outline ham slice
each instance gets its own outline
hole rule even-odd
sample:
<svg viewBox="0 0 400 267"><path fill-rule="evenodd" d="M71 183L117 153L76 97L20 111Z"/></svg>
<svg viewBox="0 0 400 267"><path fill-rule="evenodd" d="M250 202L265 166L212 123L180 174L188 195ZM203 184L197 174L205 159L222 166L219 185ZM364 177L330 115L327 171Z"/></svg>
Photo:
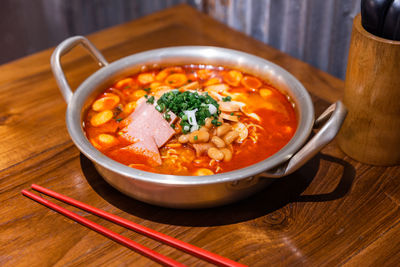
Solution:
<svg viewBox="0 0 400 267"><path fill-rule="evenodd" d="M161 160L158 148L162 147L175 133L168 122L164 119L162 114L157 111L154 106L143 101L138 106L133 113L130 114L121 124L128 125L119 132L123 133L120 136L124 139L133 144L121 149L123 150L127 150L135 154L139 154L158 164L161 164ZM171 123L176 119L176 115L171 113Z"/></svg>
<svg viewBox="0 0 400 267"><path fill-rule="evenodd" d="M140 140L137 142L125 147L120 149L121 151L135 154L140 155L147 160L148 163L153 166L160 165L162 162L159 152L158 148L155 143L154 139L152 137L148 137Z"/></svg>
<svg viewBox="0 0 400 267"><path fill-rule="evenodd" d="M168 122L163 118L162 114L157 111L154 106L143 101L136 109L136 110L125 119L128 120L127 126L120 131L122 132L121 137L132 143L133 143L139 139L143 139L152 136L158 148L163 146L175 133Z"/></svg>

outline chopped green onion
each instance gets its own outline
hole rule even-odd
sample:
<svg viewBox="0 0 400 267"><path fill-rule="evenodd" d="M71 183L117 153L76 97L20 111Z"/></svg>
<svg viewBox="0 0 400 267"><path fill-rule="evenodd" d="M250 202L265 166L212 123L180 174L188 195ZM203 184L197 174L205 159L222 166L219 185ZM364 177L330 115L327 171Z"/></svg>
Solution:
<svg viewBox="0 0 400 267"><path fill-rule="evenodd" d="M194 137L195 142L196 141L198 140L198 136L196 134Z"/></svg>
<svg viewBox="0 0 400 267"><path fill-rule="evenodd" d="M156 105L155 109L160 112L164 111L163 110L160 105Z"/></svg>
<svg viewBox="0 0 400 267"><path fill-rule="evenodd" d="M231 96L225 96L227 97L223 97L222 100L223 102L227 102L231 101L232 97L231 99Z"/></svg>
<svg viewBox="0 0 400 267"><path fill-rule="evenodd" d="M170 114L166 113L164 113L164 117L168 122L171 118Z"/></svg>
<svg viewBox="0 0 400 267"><path fill-rule="evenodd" d="M155 100L154 96L150 96L149 98L147 95L144 95L148 97L146 97L147 99L147 101L145 102L152 104L154 103L154 98Z"/></svg>
<svg viewBox="0 0 400 267"><path fill-rule="evenodd" d="M150 92L151 88L144 88L143 90L147 92L148 94Z"/></svg>
<svg viewBox="0 0 400 267"><path fill-rule="evenodd" d="M166 108L165 104L162 103L159 105L163 112L164 111L166 110Z"/></svg>
<svg viewBox="0 0 400 267"><path fill-rule="evenodd" d="M170 126L174 129L175 129L175 124L173 122Z"/></svg>
<svg viewBox="0 0 400 267"><path fill-rule="evenodd" d="M213 115L217 118L220 113L218 109L219 105L213 98L206 93L204 94L200 94L196 92L189 91L181 92L178 90L173 90L163 94L157 101L159 108L156 107L157 110L161 112L167 111L171 111L181 118L183 122L184 121L188 122L189 118L187 114L184 113L187 111L192 111L194 114L196 120L191 120L187 126L190 127L196 124L201 126L205 124L205 119ZM215 114L211 114L209 106L212 105L218 110L212 112Z"/></svg>
<svg viewBox="0 0 400 267"><path fill-rule="evenodd" d="M222 123L216 119L213 119L211 122L213 125L218 126L222 125Z"/></svg>
<svg viewBox="0 0 400 267"><path fill-rule="evenodd" d="M119 105L115 107L115 111L116 115L117 115L123 111L122 107Z"/></svg>

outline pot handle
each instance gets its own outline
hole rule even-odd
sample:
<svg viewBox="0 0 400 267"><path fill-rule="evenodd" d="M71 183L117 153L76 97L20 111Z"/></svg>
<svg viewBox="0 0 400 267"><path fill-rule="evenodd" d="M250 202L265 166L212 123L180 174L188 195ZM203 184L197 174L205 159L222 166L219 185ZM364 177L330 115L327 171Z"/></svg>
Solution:
<svg viewBox="0 0 400 267"><path fill-rule="evenodd" d="M314 128L319 128L324 123L325 123L315 136L307 143L285 163L263 173L259 176L269 178L277 178L291 174L298 169L319 152L324 147L334 139L341 127L347 114L347 109L341 101L337 101L326 109L314 123Z"/></svg>
<svg viewBox="0 0 400 267"><path fill-rule="evenodd" d="M75 36L67 39L57 46L53 53L51 57L51 67L57 83L66 102L68 104L73 94L73 93L67 81L61 65L61 57L68 53L71 49L80 44L87 49L90 54L98 64L100 67L107 66L108 62L92 43L86 38L82 36Z"/></svg>

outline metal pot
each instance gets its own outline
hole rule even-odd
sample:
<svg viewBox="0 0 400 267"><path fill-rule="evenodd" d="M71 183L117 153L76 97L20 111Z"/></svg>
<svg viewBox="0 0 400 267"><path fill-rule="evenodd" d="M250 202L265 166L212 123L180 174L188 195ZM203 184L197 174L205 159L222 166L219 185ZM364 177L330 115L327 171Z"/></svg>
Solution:
<svg viewBox="0 0 400 267"><path fill-rule="evenodd" d="M91 160L102 177L115 188L127 195L145 202L166 207L179 208L202 208L226 204L246 197L264 188L275 179L292 173L312 157L335 137L341 126L347 112L340 100L327 109L318 119L314 122L314 109L310 96L300 82L289 73L280 67L264 59L242 52L223 48L203 46L187 46L163 48L135 54L121 59L109 64L95 47L85 37L77 36L68 39L61 43L54 51L51 58L52 69L59 87L68 105L66 113L66 122L69 133L73 141L83 154ZM287 145L275 154L265 160L247 167L233 171L209 176L196 177L159 174L137 170L121 164L107 157L92 146L85 136L82 126L83 117L92 100L103 90L118 79L125 77L139 71L144 66L165 66L178 64L209 64L236 68L267 80L276 87L290 96L294 103L297 111L299 124L294 136ZM60 58L78 44L83 45L102 68L87 78L74 93L67 82L60 63ZM306 143L313 128L318 126L324 124L317 134Z"/></svg>

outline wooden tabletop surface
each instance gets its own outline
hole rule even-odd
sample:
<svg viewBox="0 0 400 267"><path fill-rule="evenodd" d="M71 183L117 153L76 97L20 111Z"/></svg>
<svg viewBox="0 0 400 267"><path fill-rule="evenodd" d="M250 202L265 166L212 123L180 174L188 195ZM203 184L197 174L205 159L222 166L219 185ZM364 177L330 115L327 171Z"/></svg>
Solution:
<svg viewBox="0 0 400 267"><path fill-rule="evenodd" d="M0 66L0 266L51 266L55 265L110 266L150 266L154 262L21 195L20 191L35 183L197 246L250 266L290 265L301 266L341 265L360 266L385 264L393 266L400 263L400 167L376 167L356 162L341 152L334 141L294 174L278 180L261 192L243 201L222 207L200 210L176 210L152 206L124 196L106 183L98 174L89 160L79 152L70 139L65 124L66 105L51 73L49 61L52 49ZM115 27L88 36L110 62L134 53L155 48L179 45L211 45L231 48L251 53L277 63L298 78L312 95L317 114L321 113L329 104L342 97L344 82L229 28L187 6L179 6ZM81 215L189 266L209 266L210 264L80 210ZM82 48L77 48L63 58L64 69L71 84L74 89L97 68Z"/></svg>

